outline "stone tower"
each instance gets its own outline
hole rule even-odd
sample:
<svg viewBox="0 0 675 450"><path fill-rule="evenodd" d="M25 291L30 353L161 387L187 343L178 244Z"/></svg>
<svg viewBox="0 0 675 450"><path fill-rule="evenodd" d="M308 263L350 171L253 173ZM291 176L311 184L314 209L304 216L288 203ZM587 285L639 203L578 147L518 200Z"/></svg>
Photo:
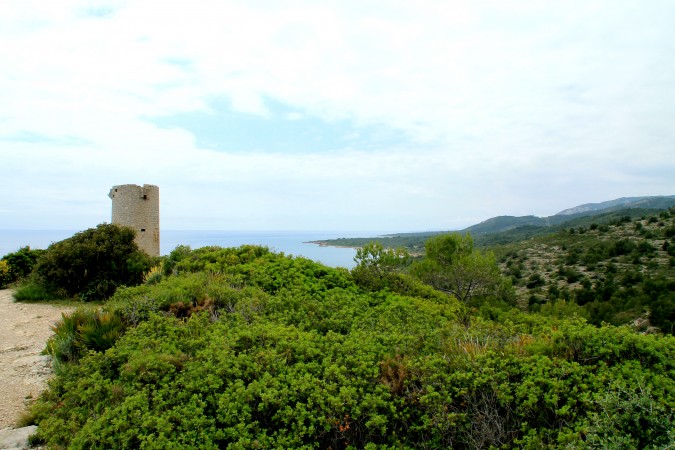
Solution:
<svg viewBox="0 0 675 450"><path fill-rule="evenodd" d="M109 196L112 200L112 223L130 227L136 232L135 241L139 247L151 256L160 256L159 203L159 187L155 185L144 184L142 187L134 184L116 185L110 191Z"/></svg>

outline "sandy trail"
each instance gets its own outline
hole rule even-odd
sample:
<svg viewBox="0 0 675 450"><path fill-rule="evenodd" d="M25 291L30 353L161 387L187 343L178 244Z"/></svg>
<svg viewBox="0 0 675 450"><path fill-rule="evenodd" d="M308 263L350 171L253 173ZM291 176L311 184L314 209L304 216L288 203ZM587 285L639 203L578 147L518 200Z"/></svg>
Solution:
<svg viewBox="0 0 675 450"><path fill-rule="evenodd" d="M0 430L15 426L17 420L31 400L37 398L46 387L46 382L52 374L50 356L39 355L52 333L50 326L60 318L62 312L71 312L74 308L29 303L14 303L12 295L12 290L0 290Z"/></svg>

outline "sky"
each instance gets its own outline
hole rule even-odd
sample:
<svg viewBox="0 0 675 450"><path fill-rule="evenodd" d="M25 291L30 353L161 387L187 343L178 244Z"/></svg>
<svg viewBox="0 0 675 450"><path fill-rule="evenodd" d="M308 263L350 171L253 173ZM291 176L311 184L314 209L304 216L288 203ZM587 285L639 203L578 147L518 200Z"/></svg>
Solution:
<svg viewBox="0 0 675 450"><path fill-rule="evenodd" d="M536 0L334 0L192 0L188 2L145 0L3 0L0 4L0 229L85 229L111 220L110 187L122 184L159 185L162 229L259 230L365 230L393 232L460 229L497 215L551 215L569 207L627 196L675 195L675 3L671 0L567 0L559 3Z"/></svg>

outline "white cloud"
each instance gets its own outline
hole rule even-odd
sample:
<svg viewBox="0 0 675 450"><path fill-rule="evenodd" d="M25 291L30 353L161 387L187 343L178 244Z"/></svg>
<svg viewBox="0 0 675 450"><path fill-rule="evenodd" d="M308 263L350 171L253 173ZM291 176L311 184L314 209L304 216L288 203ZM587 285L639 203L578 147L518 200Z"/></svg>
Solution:
<svg viewBox="0 0 675 450"><path fill-rule="evenodd" d="M469 225L472 220L499 214L552 213L575 204L634 194L672 194L675 189L672 144L675 132L675 59L675 9L670 2L569 2L554 5L533 1L487 2L452 1L308 2L197 1L188 3L150 1L65 1L58 4L19 0L0 3L0 156L5 174L0 182L0 209L13 212L0 217L0 228L43 227L38 211L63 227L75 220L81 228L108 211L107 190L111 185L130 182L159 184L162 189L163 223L172 228L376 228L398 223L403 230ZM265 98L293 106L287 120L318 117L329 122L348 118L358 126L375 125L404 132L409 139L391 148L358 149L309 154L232 153L223 148L200 148L188 131L159 129L148 118L195 111L208 111L213 100L223 98L238 112L271 117ZM33 136L35 142L20 142L20 137Z"/></svg>

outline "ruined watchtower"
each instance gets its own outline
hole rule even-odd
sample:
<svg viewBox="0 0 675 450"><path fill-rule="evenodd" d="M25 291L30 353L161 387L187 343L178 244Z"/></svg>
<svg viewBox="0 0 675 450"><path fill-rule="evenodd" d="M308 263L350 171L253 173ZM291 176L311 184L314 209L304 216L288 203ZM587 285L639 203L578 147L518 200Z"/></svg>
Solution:
<svg viewBox="0 0 675 450"><path fill-rule="evenodd" d="M116 185L110 191L109 196L112 200L112 223L130 227L136 231L135 241L139 247L151 256L160 256L159 203L159 187L155 185L144 184L142 187L134 184Z"/></svg>

